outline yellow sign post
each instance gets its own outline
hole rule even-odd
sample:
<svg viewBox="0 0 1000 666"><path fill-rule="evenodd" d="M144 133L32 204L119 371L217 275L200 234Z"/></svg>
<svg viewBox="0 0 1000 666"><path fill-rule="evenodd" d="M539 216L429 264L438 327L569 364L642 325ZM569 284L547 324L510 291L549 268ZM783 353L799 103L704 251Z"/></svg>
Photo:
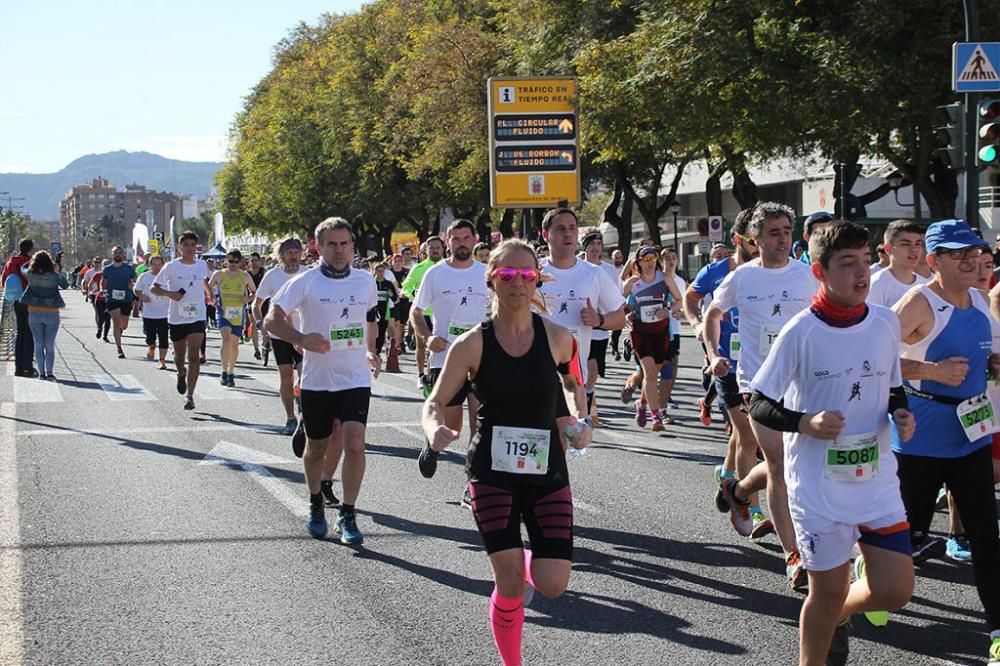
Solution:
<svg viewBox="0 0 1000 666"><path fill-rule="evenodd" d="M491 203L493 207L506 208L547 207L578 204L581 199L579 156L579 137L576 108L576 79L571 77L545 77L495 78L488 79L488 96Z"/></svg>
<svg viewBox="0 0 1000 666"><path fill-rule="evenodd" d="M160 248L159 247L159 241L152 239L148 241L148 256L155 256L159 255Z"/></svg>

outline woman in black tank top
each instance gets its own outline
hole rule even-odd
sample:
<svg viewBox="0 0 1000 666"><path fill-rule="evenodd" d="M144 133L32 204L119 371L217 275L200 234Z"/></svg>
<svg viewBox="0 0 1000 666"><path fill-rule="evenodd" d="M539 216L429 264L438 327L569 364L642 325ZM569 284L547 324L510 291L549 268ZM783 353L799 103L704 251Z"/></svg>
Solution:
<svg viewBox="0 0 1000 666"><path fill-rule="evenodd" d="M572 554L572 502L565 456L565 428L574 422L560 397L563 384L574 391L576 413L586 413L581 383L571 377L569 366L580 363L571 332L531 312L540 278L535 251L521 241L507 240L492 251L487 271L488 286L495 292L493 318L460 336L452 345L438 381L424 406L422 425L433 450L442 451L460 435L445 424L444 407L468 379L480 403L478 429L466 456L474 516L489 557L496 584L488 611L495 645L505 666L519 666L525 590L537 590L549 598L559 597L568 585ZM587 427L572 445L583 449L589 441L591 432ZM523 550L521 522L527 527L531 549Z"/></svg>

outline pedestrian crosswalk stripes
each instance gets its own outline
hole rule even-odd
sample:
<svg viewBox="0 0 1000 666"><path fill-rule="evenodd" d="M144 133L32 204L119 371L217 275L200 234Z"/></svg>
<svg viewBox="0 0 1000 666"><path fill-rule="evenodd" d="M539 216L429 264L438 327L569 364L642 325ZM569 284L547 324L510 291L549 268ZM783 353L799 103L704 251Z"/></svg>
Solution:
<svg viewBox="0 0 1000 666"><path fill-rule="evenodd" d="M242 392L225 387L218 383L218 377L214 375L206 375L202 374L199 378L195 391L195 398L205 400L246 400L247 396Z"/></svg>
<svg viewBox="0 0 1000 666"><path fill-rule="evenodd" d="M12 378L14 399L15 403L47 403L64 401L59 384L55 382L34 378L16 376Z"/></svg>
<svg viewBox="0 0 1000 666"><path fill-rule="evenodd" d="M158 399L150 392L132 375L121 375L116 377L108 374L94 374L94 381L101 387L108 398L113 401L150 401Z"/></svg>

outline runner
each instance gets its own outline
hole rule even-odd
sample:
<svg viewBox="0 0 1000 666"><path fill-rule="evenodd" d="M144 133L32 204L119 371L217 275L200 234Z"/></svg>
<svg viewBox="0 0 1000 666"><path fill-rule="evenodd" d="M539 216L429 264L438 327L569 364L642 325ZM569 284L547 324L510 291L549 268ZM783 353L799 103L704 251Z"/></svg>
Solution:
<svg viewBox="0 0 1000 666"><path fill-rule="evenodd" d="M488 262L491 250L490 245L485 242L478 242L474 249L474 255L477 262L485 264Z"/></svg>
<svg viewBox="0 0 1000 666"><path fill-rule="evenodd" d="M177 370L176 388L178 393L186 396L184 410L193 410L195 406L193 397L199 374L200 366L199 360L201 345L205 335L205 301L210 295L208 284L209 275L206 263L196 258L198 235L188 229L179 236L177 246L179 257L166 264L155 278L150 291L153 295L166 297L171 300L168 310L168 328L174 351L174 358Z"/></svg>
<svg viewBox="0 0 1000 666"><path fill-rule="evenodd" d="M1000 556L990 434L999 428L994 409L986 409L987 371L995 375L1000 371L1000 355L991 352L993 341L988 304L974 287L978 259L987 250L987 243L976 236L963 220L948 220L930 225L925 237L927 261L936 273L932 281L908 292L894 307L899 317L903 342L901 368L918 428L910 441L894 436L893 449L898 460L900 485L909 523L914 561L919 563L932 554L943 555L943 544L928 535L936 498L942 483L947 485L960 512L971 551L973 573L991 636L990 663L1000 663Z"/></svg>
<svg viewBox="0 0 1000 666"><path fill-rule="evenodd" d="M710 294L719 283L713 283L708 294L702 294L693 291L689 288L684 295L684 313L689 323L695 330L696 338L701 345L704 353L704 340L701 325L703 314L711 302ZM698 399L699 417L703 425L708 426L712 423L711 407L717 401L718 395L713 377L708 371L709 360L706 352L704 359L702 385L705 392L703 396ZM726 261L726 270L720 274L719 281L732 270L728 261L731 255L729 247L722 243L717 243L712 246L710 256L710 263L701 269L697 275L702 275L703 283L709 266L722 261ZM728 421L725 403L720 403L720 407L731 434L731 427ZM723 321L729 321L727 316ZM745 232L745 219L743 227Z"/></svg>
<svg viewBox="0 0 1000 666"><path fill-rule="evenodd" d="M254 317L246 317L246 333L245 337L249 337L252 341L254 348L254 357L257 361L262 359L260 344L262 332L257 324L258 319ZM261 256L258 252L252 252L250 256L250 268L249 273L254 283L255 291L258 289L267 271L263 264Z"/></svg>
<svg viewBox="0 0 1000 666"><path fill-rule="evenodd" d="M122 333L127 329L132 311L134 298L133 289L136 279L135 269L132 265L125 263L125 250L120 246L115 246L112 250L112 264L104 268L102 272L102 289L105 295L107 309L111 317L113 334L119 359L125 358L122 342Z"/></svg>
<svg viewBox="0 0 1000 666"><path fill-rule="evenodd" d="M899 609L908 602L913 590L914 578L907 523L891 448L890 415L901 442L911 439L915 425L902 384L898 354L900 342L899 320L885 307L865 304L870 276L869 235L865 228L849 222L834 222L810 234L811 271L821 284L811 306L786 323L752 381L751 419L784 434L784 455L789 505L799 551L809 579L809 591L800 614L800 665L846 664L851 615L858 612ZM860 577L851 585L850 558L856 543L863 554L855 565ZM861 336L866 344L854 344Z"/></svg>
<svg viewBox="0 0 1000 666"><path fill-rule="evenodd" d="M300 264L302 256L302 244L297 238L288 237L278 243L275 253L278 257L281 264L266 273L256 292L253 307L254 318L264 337L265 344L269 343L273 351L279 377L279 395L286 414L285 435L299 435L293 442L293 449L298 457L302 457L305 446L305 434L304 425L300 425L295 413L294 388L296 371L301 372L302 354L293 345L270 333L262 324L268 309L270 300L287 282L308 269ZM293 313L290 324L294 328L298 328L298 315Z"/></svg>
<svg viewBox="0 0 1000 666"><path fill-rule="evenodd" d="M356 523L355 507L365 471L365 432L370 400L372 375L378 377L381 361L375 351L377 294L373 277L365 271L350 269L355 250L353 229L345 219L334 217L320 222L315 231L321 262L315 270L305 272L288 281L273 298L265 326L270 334L303 349L302 393L302 418L307 439L303 461L310 502L309 534L321 540L328 532L321 482L335 424L339 423L342 429L344 460L342 475L344 501L334 528L345 545L360 545L364 538ZM300 316L300 327L292 326L289 316L296 311Z"/></svg>
<svg viewBox="0 0 1000 666"><path fill-rule="evenodd" d="M224 386L235 387L235 367L238 359L240 340L243 330L247 304L252 303L256 289L252 278L249 273L240 268L243 257L239 250L234 249L227 252L227 266L211 277L208 290L217 295L216 322L222 337L220 351L221 368L220 373L220 384Z"/></svg>
<svg viewBox="0 0 1000 666"><path fill-rule="evenodd" d="M680 332L680 304L672 307L673 312L669 318L669 331L668 348L665 360L660 369L660 403L664 407L663 414L665 423L673 423L668 410L676 410L679 406L672 398L672 391L679 366L679 358L681 341ZM675 247L667 246L661 250L659 258L661 268L667 281L673 280L680 294L684 294L687 288L687 282L676 273L678 257ZM671 295L668 303L676 302Z"/></svg>
<svg viewBox="0 0 1000 666"><path fill-rule="evenodd" d="M713 375L724 378L729 373L730 361L720 354L720 322L724 314L736 306L739 314L739 351L736 378L739 391L748 398L751 382L781 329L788 320L809 305L818 285L808 266L789 257L794 210L780 203L757 203L748 225L748 235L759 251L759 256L730 273L715 291L713 302L705 317L705 336ZM808 583L797 548L788 507L783 468L783 448L781 434L751 421L757 444L764 453L765 462L755 465L743 479L723 479L721 486L730 508L730 520L739 535L750 536L754 526L750 508L753 494L767 488L768 507L785 555L787 576L792 589L800 589ZM756 455L755 441L740 437L738 445L750 447L754 452L740 451L738 457Z"/></svg>
<svg viewBox="0 0 1000 666"><path fill-rule="evenodd" d="M896 220L889 224L884 233L883 246L889 257L889 266L873 274L868 302L892 308L910 288L929 281L914 272L916 265L923 258L924 228L907 220Z"/></svg>
<svg viewBox="0 0 1000 666"><path fill-rule="evenodd" d="M111 316L106 306L105 292L101 287L103 270L111 265L111 260L99 260L94 270L90 272L85 285L89 298L95 310L95 320L97 328L96 338L109 342L108 336L111 325Z"/></svg>
<svg viewBox="0 0 1000 666"><path fill-rule="evenodd" d="M456 338L477 325L486 317L489 298L486 280L486 265L475 261L472 250L476 242L475 228L469 220L458 219L449 226L446 234L451 257L433 266L424 274L412 308L410 320L418 339L422 340L431 353L426 379L431 388L438 380L450 345ZM453 394L442 413L449 428L459 431L462 425L462 404L474 400L467 383ZM429 440L419 455L418 464L422 477L431 478L436 471L438 455L431 447ZM470 412L470 441L476 434L475 416ZM432 325L428 326L424 312L432 310Z"/></svg>
<svg viewBox="0 0 1000 666"><path fill-rule="evenodd" d="M807 217L803 224L803 239L806 244L805 250L800 256L798 260L807 265L811 264L809 253L809 242L811 234L819 229L823 225L834 221L835 217L833 214L826 211L819 211L813 213Z"/></svg>
<svg viewBox="0 0 1000 666"><path fill-rule="evenodd" d="M378 330L376 342L376 352L381 356L390 323L391 315L399 298L399 292L396 284L388 279L385 263L377 262L374 267L373 273L375 278L379 304L377 310L377 321Z"/></svg>
<svg viewBox="0 0 1000 666"><path fill-rule="evenodd" d="M393 344L390 350L390 360L387 360L387 371L393 366L398 366L398 356L406 351L404 340L405 329L408 322L410 302L402 293L402 287L410 271L405 267L402 254L398 253L392 256L389 269L386 274L387 278L391 279L397 287L398 299L391 312L390 330L392 334Z"/></svg>
<svg viewBox="0 0 1000 666"><path fill-rule="evenodd" d="M487 274L496 299L492 317L453 342L439 379L423 408L423 429L435 452L443 451L461 435L449 425L446 411L452 397L470 383L482 402L480 435L469 446L466 465L476 524L489 557L495 583L488 614L496 648L504 666L520 666L526 584L549 598L559 597L568 586L573 552L573 506L565 454L567 446L563 433L574 422L571 416L560 416L557 366L575 363L573 335L531 311L540 275L534 251L522 241L506 240L491 253ZM589 443L590 429L585 427L572 445L580 450ZM530 550L524 550L521 533L522 517L529 536Z"/></svg>
<svg viewBox="0 0 1000 666"><path fill-rule="evenodd" d="M586 394L591 403L590 416L592 420L593 427L601 427L595 394L596 383L599 377L604 378L606 374L606 359L610 333L604 329L594 329L591 338L591 346L588 362L588 370L586 388ZM595 230L586 234L581 242L581 247L587 262L600 268L606 273L614 285L619 286L618 278L620 269L607 262L603 261L603 239L600 233Z"/></svg>
<svg viewBox="0 0 1000 666"><path fill-rule="evenodd" d="M439 237L435 236L426 240L424 245L427 250L427 258L412 267L402 286L402 293L408 304L405 308L409 309L414 299L425 273L430 268L442 259L444 252L444 243ZM412 315L410 321L415 340L416 363L418 374L418 388L423 391L426 396L430 383L425 379L426 355L425 341L418 333L412 322ZM427 310L424 314L428 328L432 325L431 318L431 312Z"/></svg>
<svg viewBox="0 0 1000 666"><path fill-rule="evenodd" d="M143 328L147 349L146 360L153 360L157 348L159 352L158 362L160 370L167 370L166 355L169 347L168 342L168 314L170 299L163 296L153 295L151 289L154 279L158 276L164 265L164 259L159 256L151 256L148 262L149 270L140 275L134 287L135 296L143 303Z"/></svg>

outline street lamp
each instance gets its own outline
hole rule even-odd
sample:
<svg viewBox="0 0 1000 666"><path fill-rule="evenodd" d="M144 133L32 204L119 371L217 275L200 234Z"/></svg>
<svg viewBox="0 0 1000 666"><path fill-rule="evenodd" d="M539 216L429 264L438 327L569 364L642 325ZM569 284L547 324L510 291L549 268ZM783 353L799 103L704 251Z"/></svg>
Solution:
<svg viewBox="0 0 1000 666"><path fill-rule="evenodd" d="M673 242L675 253L676 251L680 257L678 241L678 215L680 208L679 202L675 199L670 207L673 217Z"/></svg>

